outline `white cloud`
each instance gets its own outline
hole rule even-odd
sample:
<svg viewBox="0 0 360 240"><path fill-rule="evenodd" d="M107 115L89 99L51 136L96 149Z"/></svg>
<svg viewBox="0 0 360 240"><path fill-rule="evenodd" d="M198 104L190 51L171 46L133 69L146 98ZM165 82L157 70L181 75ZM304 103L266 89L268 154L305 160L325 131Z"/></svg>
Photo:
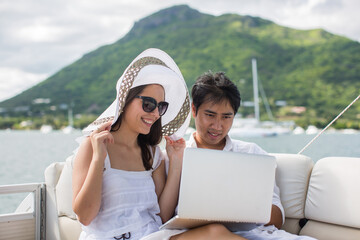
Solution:
<svg viewBox="0 0 360 240"><path fill-rule="evenodd" d="M4 100L22 92L23 91L33 86L49 76L46 74L35 74L23 71L19 69L13 68L4 68L0 67L0 101Z"/></svg>
<svg viewBox="0 0 360 240"><path fill-rule="evenodd" d="M267 19L271 20L278 24L298 29L307 29L322 28L332 33L347 37L360 42L360 14L358 14L360 7L360 1L356 0L269 0L255 0L251 1L243 0L226 0L213 4L206 4L207 1L202 0L191 3L190 5L205 12L217 15L229 12L244 15L258 16Z"/></svg>
<svg viewBox="0 0 360 240"><path fill-rule="evenodd" d="M50 24L48 18L40 18L42 19L37 19L36 22L31 25L29 25L19 28L17 32L13 33L15 34L14 38L21 39L23 39L23 42L58 42L66 37L66 35L70 35L70 34L67 28L59 26L53 25Z"/></svg>

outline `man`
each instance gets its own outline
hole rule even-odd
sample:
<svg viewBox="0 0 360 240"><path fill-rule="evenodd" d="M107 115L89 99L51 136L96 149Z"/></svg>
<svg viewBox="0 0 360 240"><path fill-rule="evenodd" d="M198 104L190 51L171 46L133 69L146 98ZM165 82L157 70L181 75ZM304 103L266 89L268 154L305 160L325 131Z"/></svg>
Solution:
<svg viewBox="0 0 360 240"><path fill-rule="evenodd" d="M222 72L214 73L209 72L200 76L195 83L192 89L192 107L191 105L192 114L195 120L196 131L190 137L187 143L187 147L195 147L256 154L267 154L264 150L254 143L231 139L228 134L233 122L235 114L236 114L240 105L240 94L235 84L230 81ZM249 239L314 239L306 236L299 236L288 233L280 229L285 219L284 211L279 197L280 192L275 182L273 197L273 201L270 222L265 225L249 224L238 224L235 226L227 226L236 234Z"/></svg>

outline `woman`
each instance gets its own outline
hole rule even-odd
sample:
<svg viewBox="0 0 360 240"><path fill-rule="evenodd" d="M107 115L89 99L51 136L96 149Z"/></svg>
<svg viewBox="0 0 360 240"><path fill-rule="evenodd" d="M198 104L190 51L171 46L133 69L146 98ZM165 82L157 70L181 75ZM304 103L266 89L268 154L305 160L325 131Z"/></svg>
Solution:
<svg viewBox="0 0 360 240"><path fill-rule="evenodd" d="M189 98L186 86L180 71L173 60L165 53L157 49L148 49L138 56L125 71L117 83L117 98L99 118L84 130L90 135L83 140L77 153L74 164L73 173L73 208L82 226L82 232L79 239L139 239L158 230L160 225L172 217L177 203L182 157L185 141L181 138L189 124L190 116ZM162 135L166 135L166 148L170 161L169 173L165 182L165 170L162 153L157 145L161 141Z"/></svg>

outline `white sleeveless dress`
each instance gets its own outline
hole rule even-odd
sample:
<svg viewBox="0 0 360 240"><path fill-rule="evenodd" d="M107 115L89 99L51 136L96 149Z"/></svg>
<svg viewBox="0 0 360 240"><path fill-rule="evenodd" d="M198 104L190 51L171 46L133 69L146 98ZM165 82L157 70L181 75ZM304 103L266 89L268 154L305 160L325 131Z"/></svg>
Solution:
<svg viewBox="0 0 360 240"><path fill-rule="evenodd" d="M119 239L123 240L127 239L136 240L151 233L159 230L159 226L162 224L161 219L158 215L160 210L153 180L152 173L160 164L162 159L161 150L157 147L153 156L153 169L146 171L128 171L111 168L109 156L105 158L104 168L102 190L102 199L100 209L98 214L88 226L82 225L82 231L79 240L95 240Z"/></svg>

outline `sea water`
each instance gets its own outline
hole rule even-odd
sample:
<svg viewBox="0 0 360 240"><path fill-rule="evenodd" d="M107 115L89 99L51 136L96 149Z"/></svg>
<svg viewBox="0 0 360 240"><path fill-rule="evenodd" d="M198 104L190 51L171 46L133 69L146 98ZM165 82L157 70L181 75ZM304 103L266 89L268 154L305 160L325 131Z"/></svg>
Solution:
<svg viewBox="0 0 360 240"><path fill-rule="evenodd" d="M44 182L44 172L47 166L54 162L61 162L71 155L78 145L75 139L82 135L80 131L76 131L70 134L65 134L60 131L53 131L45 135L39 131L8 131L0 130L0 185L28 183ZM360 157L360 133L353 134L329 133L324 133L302 153L312 158L315 162L319 159L330 156ZM316 135L294 135L290 134L271 137L245 138L240 140L256 143L265 150L270 153L297 153ZM0 213L9 213L14 211L21 201L27 194L23 193L21 194L0 195Z"/></svg>
<svg viewBox="0 0 360 240"><path fill-rule="evenodd" d="M44 182L44 172L47 166L54 162L60 162L65 160L67 156L71 156L72 152L78 145L75 139L81 135L81 131L76 131L70 134L65 134L60 131L53 131L47 134L44 134L39 131L8 131L0 130L0 185L31 183ZM18 193L16 194L0 194L0 214L5 213L10 213L15 211L17 207L21 202L29 193Z"/></svg>

